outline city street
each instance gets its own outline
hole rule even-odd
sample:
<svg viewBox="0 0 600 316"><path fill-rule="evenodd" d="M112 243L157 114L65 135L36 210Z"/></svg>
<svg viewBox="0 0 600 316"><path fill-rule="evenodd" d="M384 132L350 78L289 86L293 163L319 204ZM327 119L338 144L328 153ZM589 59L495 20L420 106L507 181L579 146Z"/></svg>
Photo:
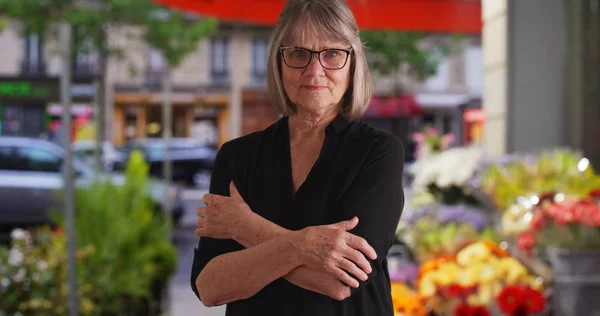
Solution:
<svg viewBox="0 0 600 316"><path fill-rule="evenodd" d="M171 281L170 291L171 301L170 316L221 316L225 315L225 306L210 308L205 307L196 297L192 291L190 285L190 274L193 257L193 250L197 243L197 238L194 234L195 220L195 209L203 204L201 200L202 195L206 193L206 190L189 190L184 193L184 198L186 202L186 212L180 226L174 233L173 240L179 252L179 264L178 269Z"/></svg>

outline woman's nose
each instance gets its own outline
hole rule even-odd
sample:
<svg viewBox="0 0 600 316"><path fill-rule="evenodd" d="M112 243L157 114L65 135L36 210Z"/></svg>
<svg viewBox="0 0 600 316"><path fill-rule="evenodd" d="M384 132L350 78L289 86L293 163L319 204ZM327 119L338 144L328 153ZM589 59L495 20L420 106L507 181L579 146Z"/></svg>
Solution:
<svg viewBox="0 0 600 316"><path fill-rule="evenodd" d="M309 73L321 74L325 72L322 66L319 61L319 57L318 54L312 54L311 59L309 63L306 68L306 72Z"/></svg>

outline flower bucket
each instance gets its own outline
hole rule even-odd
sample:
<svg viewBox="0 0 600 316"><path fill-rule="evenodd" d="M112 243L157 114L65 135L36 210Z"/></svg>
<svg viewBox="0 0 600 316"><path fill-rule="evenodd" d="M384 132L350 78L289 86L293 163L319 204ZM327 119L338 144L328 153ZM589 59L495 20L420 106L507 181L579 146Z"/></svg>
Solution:
<svg viewBox="0 0 600 316"><path fill-rule="evenodd" d="M553 277L554 281L552 299L554 315L561 316L600 316L600 250L581 250L563 249L548 247L547 252L548 258L551 264L554 275Z"/></svg>

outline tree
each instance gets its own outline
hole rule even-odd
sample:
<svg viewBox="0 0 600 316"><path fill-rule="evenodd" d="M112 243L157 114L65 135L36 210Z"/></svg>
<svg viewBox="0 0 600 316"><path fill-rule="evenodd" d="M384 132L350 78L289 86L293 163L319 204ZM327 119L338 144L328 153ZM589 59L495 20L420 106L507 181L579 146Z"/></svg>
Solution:
<svg viewBox="0 0 600 316"><path fill-rule="evenodd" d="M454 40L446 41L442 41L434 47L425 47L423 43L430 35L419 33L388 31L364 31L360 33L362 41L366 44L369 63L372 69L376 72L382 75L392 75L394 82L394 95L398 95L402 93L402 87L398 83L398 76L401 65L409 65L411 75L420 80L424 80L429 77L436 74L438 66L446 56L450 53Z"/></svg>
<svg viewBox="0 0 600 316"><path fill-rule="evenodd" d="M171 180L171 167L169 146L172 130L172 110L170 100L170 96L172 88L172 70L178 67L188 55L196 50L200 41L204 38L211 35L217 31L218 27L218 22L213 19L196 19L188 18L183 14L179 12L168 11L161 8L154 10L147 22L145 33L145 39L149 45L161 54L166 64L165 74L162 79L163 91L163 117L162 130L165 141L166 152L165 161L163 167L163 175L169 187Z"/></svg>
<svg viewBox="0 0 600 316"><path fill-rule="evenodd" d="M73 35L73 59L79 53L97 52L98 61L95 79L96 93L95 101L97 105L96 122L96 168L102 166L100 151L100 145L104 140L106 133L105 115L106 103L106 75L109 58L127 59L126 48L117 46L109 46L107 34L109 29L127 25L145 25L151 11L157 7L151 0L105 0L101 1L87 0L0 0L0 11L7 17L20 21L23 25L23 32L32 33L51 38L57 38L56 26L58 21L66 21L78 27ZM129 38L136 37L132 33Z"/></svg>

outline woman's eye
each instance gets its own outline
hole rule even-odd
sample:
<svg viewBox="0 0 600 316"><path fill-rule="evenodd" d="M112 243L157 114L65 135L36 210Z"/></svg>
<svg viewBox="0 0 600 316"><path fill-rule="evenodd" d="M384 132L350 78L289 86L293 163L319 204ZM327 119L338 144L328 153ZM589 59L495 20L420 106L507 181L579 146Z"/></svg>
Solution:
<svg viewBox="0 0 600 316"><path fill-rule="evenodd" d="M332 58L337 57L339 54L339 52L332 50L326 52L326 56Z"/></svg>
<svg viewBox="0 0 600 316"><path fill-rule="evenodd" d="M297 49L299 50L295 50L292 52L293 56L298 57L302 57L306 55L306 51L304 50L303 50Z"/></svg>

